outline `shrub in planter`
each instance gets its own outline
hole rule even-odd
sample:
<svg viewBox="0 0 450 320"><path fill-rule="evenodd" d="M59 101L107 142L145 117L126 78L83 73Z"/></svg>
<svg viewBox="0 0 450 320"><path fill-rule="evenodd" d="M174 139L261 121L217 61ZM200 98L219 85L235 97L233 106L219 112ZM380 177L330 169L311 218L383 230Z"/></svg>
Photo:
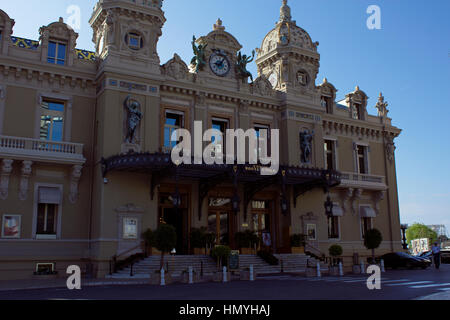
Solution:
<svg viewBox="0 0 450 320"><path fill-rule="evenodd" d="M243 232L239 232L235 233L235 240L236 246L240 249L242 254L250 254L255 246L258 246L260 240L258 236L249 230L247 230ZM248 249L250 250L245 250Z"/></svg>
<svg viewBox="0 0 450 320"><path fill-rule="evenodd" d="M332 245L329 249L329 253L332 258L330 273L333 275L339 275L339 271L338 267L340 260L338 257L339 257L342 255L343 251L342 247L339 245Z"/></svg>
<svg viewBox="0 0 450 320"><path fill-rule="evenodd" d="M305 235L301 234L292 234L290 238L291 250L293 254L298 253L304 253L304 248L306 243L305 239L306 239Z"/></svg>
<svg viewBox="0 0 450 320"><path fill-rule="evenodd" d="M160 269L162 269L164 265L164 254L172 251L176 247L177 241L177 236L175 227L165 224L161 224L155 233L155 243L156 247L161 253L161 258Z"/></svg>
<svg viewBox="0 0 450 320"><path fill-rule="evenodd" d="M219 269L223 268L221 267L225 265L226 265L228 261L228 257L230 256L231 252L231 248L227 246L219 245L212 249L211 253L212 257L216 259L217 260Z"/></svg>
<svg viewBox="0 0 450 320"><path fill-rule="evenodd" d="M143 241L144 239L145 247L147 252L145 252L146 256L149 252L151 256L153 251L152 249L155 245L155 237L154 233L151 229L147 229L142 235Z"/></svg>
<svg viewBox="0 0 450 320"><path fill-rule="evenodd" d="M190 245L194 250L194 254L204 254L204 250L206 246L206 228L202 227L203 228L195 228L191 229L190 236Z"/></svg>
<svg viewBox="0 0 450 320"><path fill-rule="evenodd" d="M377 249L380 245L383 240L382 235L380 231L376 229L372 229L367 231L364 237L364 244L367 249L372 250L372 260L374 264L375 262L375 249Z"/></svg>
<svg viewBox="0 0 450 320"><path fill-rule="evenodd" d="M279 260L269 251L265 250L262 250L257 253L257 254L259 257L269 264L275 266L279 264Z"/></svg>

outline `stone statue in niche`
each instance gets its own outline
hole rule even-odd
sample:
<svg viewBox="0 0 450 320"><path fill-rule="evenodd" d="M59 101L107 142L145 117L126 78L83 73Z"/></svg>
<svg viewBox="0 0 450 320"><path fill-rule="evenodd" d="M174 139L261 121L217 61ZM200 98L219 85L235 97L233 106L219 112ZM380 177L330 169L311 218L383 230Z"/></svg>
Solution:
<svg viewBox="0 0 450 320"><path fill-rule="evenodd" d="M386 137L385 139L386 143L386 152L388 160L392 163L393 162L396 148L394 141L394 139L390 137Z"/></svg>
<svg viewBox="0 0 450 320"><path fill-rule="evenodd" d="M309 163L311 162L312 148L312 143L315 134L314 131L304 130L304 131L300 133L300 140L302 163Z"/></svg>
<svg viewBox="0 0 450 320"><path fill-rule="evenodd" d="M127 112L128 117L127 118L127 132L125 141L126 143L135 144L137 139L136 140L136 135L141 119L142 119L141 107L139 102L131 98L131 96L127 96L124 102L124 107Z"/></svg>

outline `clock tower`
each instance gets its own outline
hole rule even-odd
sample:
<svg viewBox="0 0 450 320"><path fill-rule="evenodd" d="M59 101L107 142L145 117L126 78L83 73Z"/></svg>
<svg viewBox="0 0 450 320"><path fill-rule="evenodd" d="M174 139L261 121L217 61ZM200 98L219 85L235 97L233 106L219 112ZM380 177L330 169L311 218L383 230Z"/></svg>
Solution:
<svg viewBox="0 0 450 320"><path fill-rule="evenodd" d="M116 72L122 69L127 72L133 71L141 73L152 74L160 74L160 60L157 51L157 45L159 38L162 34L162 28L166 20L162 8L163 0L99 0L94 8L90 23L93 29L93 41L95 44L97 54L100 58L101 63L99 71L105 70L108 71L113 67Z"/></svg>
<svg viewBox="0 0 450 320"><path fill-rule="evenodd" d="M318 42L313 42L307 32L301 28L292 20L291 11L287 0L283 0L282 6L280 10L280 17L274 29L267 34L263 41L256 60L259 75L264 75L271 83L274 89L289 93L305 95L316 91L315 81L319 70L320 54L317 52Z"/></svg>

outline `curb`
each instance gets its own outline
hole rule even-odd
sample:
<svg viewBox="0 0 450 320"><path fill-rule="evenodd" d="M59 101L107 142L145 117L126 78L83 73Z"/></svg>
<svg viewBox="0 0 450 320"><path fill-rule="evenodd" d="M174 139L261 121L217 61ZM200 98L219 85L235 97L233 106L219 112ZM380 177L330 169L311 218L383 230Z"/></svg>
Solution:
<svg viewBox="0 0 450 320"><path fill-rule="evenodd" d="M141 285L145 285L150 283L147 281L123 281L103 282L91 282L83 284L83 282L81 283L81 287L88 287L109 286L118 286ZM0 288L0 292L17 291L27 290L50 289L65 289L68 287L64 284L57 284L53 285L44 285L36 286L9 288Z"/></svg>

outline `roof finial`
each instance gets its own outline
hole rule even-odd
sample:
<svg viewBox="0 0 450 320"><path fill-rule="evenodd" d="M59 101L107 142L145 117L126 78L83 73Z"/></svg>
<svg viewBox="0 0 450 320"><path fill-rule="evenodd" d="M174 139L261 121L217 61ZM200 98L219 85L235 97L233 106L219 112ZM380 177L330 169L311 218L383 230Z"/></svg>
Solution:
<svg viewBox="0 0 450 320"><path fill-rule="evenodd" d="M225 26L224 28L223 23L221 19L219 17L217 21L213 28L215 30L225 30Z"/></svg>
<svg viewBox="0 0 450 320"><path fill-rule="evenodd" d="M288 7L288 2L287 0L283 0L282 2L282 6L280 9L280 22L290 22L292 18L291 14L291 10L289 6Z"/></svg>

